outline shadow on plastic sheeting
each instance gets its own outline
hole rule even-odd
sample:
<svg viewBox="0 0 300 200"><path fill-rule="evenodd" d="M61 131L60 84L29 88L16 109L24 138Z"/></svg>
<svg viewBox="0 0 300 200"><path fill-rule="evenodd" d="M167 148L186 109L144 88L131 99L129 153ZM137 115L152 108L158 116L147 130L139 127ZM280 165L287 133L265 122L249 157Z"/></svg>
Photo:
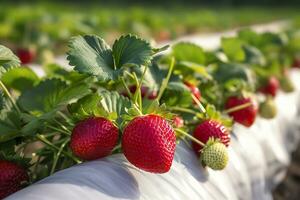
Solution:
<svg viewBox="0 0 300 200"><path fill-rule="evenodd" d="M59 183L75 185L82 187L86 187L91 188L99 192L107 195L113 197L125 199L139 199L140 195L140 192L137 181L130 171L124 165L127 163L116 163L108 162L104 159L102 160L87 162L78 165L71 168L60 171L49 177L39 182L38 184L55 184ZM80 196L80 194L77 195Z"/></svg>
<svg viewBox="0 0 300 200"><path fill-rule="evenodd" d="M178 145L177 144L176 151L175 160L178 162L183 164L191 175L198 181L203 183L204 182L208 181L209 177L209 174L205 168L203 168L199 160L196 155L191 148L187 146L188 145L181 141Z"/></svg>

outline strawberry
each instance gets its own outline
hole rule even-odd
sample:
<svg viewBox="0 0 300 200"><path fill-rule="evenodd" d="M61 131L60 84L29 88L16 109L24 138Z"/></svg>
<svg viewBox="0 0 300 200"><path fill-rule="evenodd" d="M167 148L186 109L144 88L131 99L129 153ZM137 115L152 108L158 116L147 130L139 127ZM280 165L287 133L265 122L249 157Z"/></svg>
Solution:
<svg viewBox="0 0 300 200"><path fill-rule="evenodd" d="M205 120L205 121L198 125L194 131L193 133L193 137L205 144L211 138L219 139L224 145L228 146L230 142L230 135L226 127L224 126L220 123L214 120ZM197 143L193 142L192 145L194 150L197 155L200 155L200 151L202 148L202 146Z"/></svg>
<svg viewBox="0 0 300 200"><path fill-rule="evenodd" d="M189 89L194 96L200 101L201 98L201 94L199 89L193 84L189 82L185 81L184 83ZM193 101L195 105L195 103L197 102Z"/></svg>
<svg viewBox="0 0 300 200"><path fill-rule="evenodd" d="M36 55L35 51L29 48L19 48L16 53L20 60L22 64L28 64L33 62L36 56Z"/></svg>
<svg viewBox="0 0 300 200"><path fill-rule="evenodd" d="M0 199L2 199L19 190L23 188L24 183L28 182L29 181L29 177L25 169L24 169L20 166L10 161L2 160L0 160Z"/></svg>
<svg viewBox="0 0 300 200"><path fill-rule="evenodd" d="M176 128L180 128L183 127L184 123L184 120L179 116L175 116L173 119L173 124Z"/></svg>
<svg viewBox="0 0 300 200"><path fill-rule="evenodd" d="M287 93L289 93L294 91L294 87L293 83L288 76L283 76L280 80L280 87L282 90L283 91Z"/></svg>
<svg viewBox="0 0 300 200"><path fill-rule="evenodd" d="M125 156L131 164L143 170L154 173L163 173L168 172L171 166L173 159L175 151L176 141L175 133L170 124L163 118L157 115L151 114L148 115L135 117L133 120L128 123L124 130L122 138L122 148Z"/></svg>
<svg viewBox="0 0 300 200"><path fill-rule="evenodd" d="M271 119L275 117L277 113L277 108L275 103L272 98L267 98L264 102L260 104L259 108L259 112L260 116L267 119Z"/></svg>
<svg viewBox="0 0 300 200"><path fill-rule="evenodd" d="M274 97L275 97L279 88L279 83L278 79L274 76L271 76L267 81L267 82L264 86L259 89L259 91L263 93L263 94L270 95Z"/></svg>
<svg viewBox="0 0 300 200"><path fill-rule="evenodd" d="M254 122L257 114L258 108L256 101L249 97L248 98L242 97L232 96L228 98L225 107L227 109L234 108L234 107L248 103L251 103L251 105L245 108L235 111L229 113L230 116L233 117L234 121L239 123L247 127L250 127Z"/></svg>
<svg viewBox="0 0 300 200"><path fill-rule="evenodd" d="M70 144L73 153L78 157L84 160L92 160L104 157L110 154L116 145L118 141L118 128L110 121L104 118L100 117L90 117L78 123L74 128L72 132Z"/></svg>
<svg viewBox="0 0 300 200"><path fill-rule="evenodd" d="M201 152L201 156L200 158L203 164L209 167L214 170L221 170L225 168L227 164L229 159L228 157L228 153L225 145L222 143L213 139L210 139L205 145L202 150Z"/></svg>
<svg viewBox="0 0 300 200"><path fill-rule="evenodd" d="M149 91L149 88L144 86L141 86L141 94L142 98L147 97L147 99L152 100L156 98L157 96L157 92L153 90L154 91ZM135 93L136 89L136 86L134 85L132 86L130 86L129 89L132 94ZM127 97L129 96L127 92L122 92L122 95Z"/></svg>

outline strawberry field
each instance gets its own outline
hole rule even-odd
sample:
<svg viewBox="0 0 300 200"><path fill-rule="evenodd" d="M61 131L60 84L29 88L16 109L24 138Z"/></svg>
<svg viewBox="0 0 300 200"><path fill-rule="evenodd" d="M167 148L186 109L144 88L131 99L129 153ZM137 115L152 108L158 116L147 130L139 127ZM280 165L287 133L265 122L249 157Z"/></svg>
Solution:
<svg viewBox="0 0 300 200"><path fill-rule="evenodd" d="M224 17L218 15L218 10L172 7L169 14L160 8L126 7L125 11L121 7L87 7L46 4L12 6L8 3L2 5L0 17L0 199L147 199L164 200L201 199L260 200L279 199L278 185L289 178L286 174L296 173L299 168L291 168L299 157L297 151L300 139L300 25L295 8L273 9L267 11L257 8L236 10L227 8L220 10ZM299 193L290 193L287 188L283 193L290 199L297 199ZM294 183L296 188L300 188L299 173ZM91 12L84 13L85 8Z"/></svg>

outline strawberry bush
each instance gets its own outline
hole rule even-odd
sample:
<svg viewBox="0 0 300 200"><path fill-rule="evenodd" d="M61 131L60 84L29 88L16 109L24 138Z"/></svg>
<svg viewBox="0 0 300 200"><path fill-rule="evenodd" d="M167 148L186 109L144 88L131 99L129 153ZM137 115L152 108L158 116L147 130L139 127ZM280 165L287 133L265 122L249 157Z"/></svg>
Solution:
<svg viewBox="0 0 300 200"><path fill-rule="evenodd" d="M114 154L122 153L132 165L142 170L153 173L165 173L171 169L177 143L186 142L199 158L199 165L216 170L223 170L230 159L226 149L230 144L230 134L235 122L248 127L252 126L258 114L267 119L276 117L276 106L273 101L279 89L285 92L293 92L293 86L289 76L289 68L296 65L299 49L293 42L298 39L296 32L292 30L286 33L257 33L246 29L240 31L236 37L223 38L219 49L207 51L195 44L187 42L180 42L169 47L154 48L149 42L131 34L121 36L110 46L102 38L95 35L76 36L71 39L68 46L67 59L73 68L69 70L56 64L43 65L45 76L37 76L32 69L20 66L21 61L10 49L0 45L0 84L1 88L0 105L0 199L26 186L56 172L82 162L98 159Z"/></svg>

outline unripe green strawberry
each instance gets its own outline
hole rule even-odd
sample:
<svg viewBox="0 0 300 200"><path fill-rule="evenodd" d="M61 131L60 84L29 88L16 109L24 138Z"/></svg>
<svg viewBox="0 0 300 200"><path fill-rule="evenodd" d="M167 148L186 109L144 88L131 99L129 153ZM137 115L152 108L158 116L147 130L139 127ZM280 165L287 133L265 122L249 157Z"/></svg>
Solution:
<svg viewBox="0 0 300 200"><path fill-rule="evenodd" d="M202 151L201 156L200 158L203 164L209 167L214 170L221 170L225 168L228 162L228 153L225 145L217 140L211 139L210 139L203 148Z"/></svg>
<svg viewBox="0 0 300 200"><path fill-rule="evenodd" d="M285 77L281 78L280 82L280 86L283 91L287 93L295 91L294 90L294 86L292 82L288 76L283 76Z"/></svg>
<svg viewBox="0 0 300 200"><path fill-rule="evenodd" d="M260 104L259 111L260 116L267 119L270 119L274 118L277 114L277 108L275 103L272 98L267 98L266 101L265 101Z"/></svg>

